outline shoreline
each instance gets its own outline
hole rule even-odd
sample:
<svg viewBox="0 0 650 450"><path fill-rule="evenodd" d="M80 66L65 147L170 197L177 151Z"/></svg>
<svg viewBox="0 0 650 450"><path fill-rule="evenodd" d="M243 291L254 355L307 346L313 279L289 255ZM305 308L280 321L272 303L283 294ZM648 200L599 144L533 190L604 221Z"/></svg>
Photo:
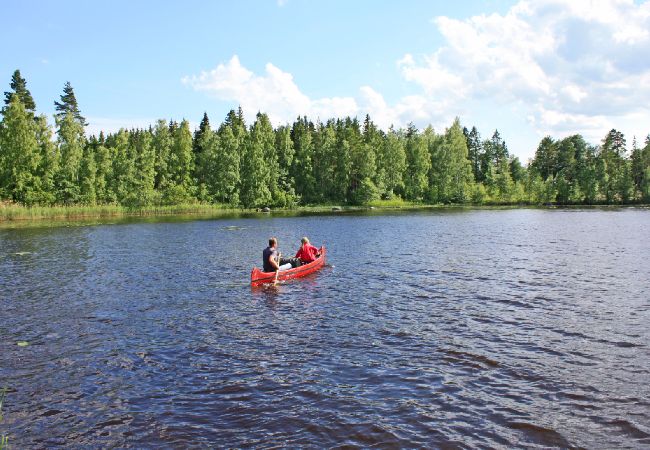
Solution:
<svg viewBox="0 0 650 450"><path fill-rule="evenodd" d="M399 203L391 202L391 204L373 204L362 206L317 205L273 209L265 212L260 209L233 208L226 205L210 204L186 204L167 206L155 206L139 208L131 208L115 205L85 206L26 207L15 205L0 205L0 228L26 227L45 225L49 223L56 224L98 222L114 219L122 219L126 221L130 219L183 218L191 219L212 218L261 217L279 215L339 214L364 212L377 213L434 210L486 210L509 209L608 209L631 208L649 208L648 204L606 205L529 205L525 204L485 205L457 204L437 204Z"/></svg>

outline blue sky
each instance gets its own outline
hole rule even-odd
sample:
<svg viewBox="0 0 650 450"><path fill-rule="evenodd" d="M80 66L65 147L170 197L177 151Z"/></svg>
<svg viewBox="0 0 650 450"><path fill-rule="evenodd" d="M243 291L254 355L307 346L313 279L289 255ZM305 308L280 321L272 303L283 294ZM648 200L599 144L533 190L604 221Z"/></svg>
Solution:
<svg viewBox="0 0 650 450"><path fill-rule="evenodd" d="M220 123L229 109L241 104L250 119L259 109L269 114L276 125L305 114L314 119L369 113L382 128L403 126L412 121L421 128L430 123L440 132L458 115L465 126L475 125L486 139L497 127L513 152L524 161L533 155L540 138L548 134L557 138L578 132L596 144L612 126L625 132L630 145L634 134L641 143L650 130L650 2L628 0L576 1L539 0L535 1L349 1L263 0L246 2L188 1L109 1L5 1L2 7L4 19L0 34L0 86L6 91L13 71L20 68L40 112L50 115L66 81L72 82L82 111L90 123L88 131L115 130L122 126L145 126L159 118L187 119L196 125L206 110L213 123Z"/></svg>

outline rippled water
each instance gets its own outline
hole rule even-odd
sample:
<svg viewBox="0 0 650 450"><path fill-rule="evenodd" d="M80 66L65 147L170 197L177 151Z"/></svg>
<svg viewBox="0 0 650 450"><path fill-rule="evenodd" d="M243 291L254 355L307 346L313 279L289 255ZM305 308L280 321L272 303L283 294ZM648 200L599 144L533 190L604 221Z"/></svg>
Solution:
<svg viewBox="0 0 650 450"><path fill-rule="evenodd" d="M9 387L0 434L7 434L14 448L41 447L334 447L541 447L640 448L650 446L650 222L649 210L491 210L188 221L172 223L140 223L0 231L0 385ZM328 266L316 274L272 288L251 289L248 276L270 234L278 236L284 253L295 251L302 235L329 246Z"/></svg>

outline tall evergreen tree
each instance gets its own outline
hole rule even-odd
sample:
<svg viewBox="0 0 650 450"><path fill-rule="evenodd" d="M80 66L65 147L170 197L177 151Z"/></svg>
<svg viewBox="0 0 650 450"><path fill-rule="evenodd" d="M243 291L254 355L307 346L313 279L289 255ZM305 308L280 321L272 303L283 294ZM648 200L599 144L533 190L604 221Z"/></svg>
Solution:
<svg viewBox="0 0 650 450"><path fill-rule="evenodd" d="M480 182L484 180L483 174L481 171L481 166L482 146L480 134L474 125L471 130L466 133L466 139L468 151L468 158L471 165L474 178L475 181Z"/></svg>
<svg viewBox="0 0 650 450"><path fill-rule="evenodd" d="M4 93L5 97L4 101L6 106L9 106L14 96L18 97L22 103L26 111L34 114L36 109L35 103L30 92L26 86L26 80L21 75L20 70L15 70L12 76L10 86L12 90Z"/></svg>
<svg viewBox="0 0 650 450"><path fill-rule="evenodd" d="M62 98L60 102L54 101L56 112L55 116L61 120L64 116L70 115L83 127L88 125L84 117L81 115L76 97L73 89L69 81L64 86L63 93L60 98Z"/></svg>
<svg viewBox="0 0 650 450"><path fill-rule="evenodd" d="M195 163L193 175L200 193L204 193L199 196L204 196L207 191L208 178L210 177L211 164L216 150L213 142L216 136L211 129L207 113L205 113L198 130L195 131L193 138L193 151ZM203 198L201 200L207 200Z"/></svg>
<svg viewBox="0 0 650 450"><path fill-rule="evenodd" d="M601 163L600 178L600 187L601 193L607 203L611 203L624 202L631 197L631 191L633 184L631 171L625 158L626 154L626 141L623 133L613 129L608 133L603 140L599 157Z"/></svg>

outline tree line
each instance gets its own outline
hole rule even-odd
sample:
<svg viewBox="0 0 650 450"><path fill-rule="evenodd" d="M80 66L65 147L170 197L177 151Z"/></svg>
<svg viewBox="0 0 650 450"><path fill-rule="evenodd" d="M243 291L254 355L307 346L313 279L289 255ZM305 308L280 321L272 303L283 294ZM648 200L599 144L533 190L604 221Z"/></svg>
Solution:
<svg viewBox="0 0 650 450"><path fill-rule="evenodd" d="M463 128L458 118L443 132L437 132L430 126L420 131L412 124L403 129L380 130L367 115L363 121L350 117L314 122L301 116L292 123L274 128L266 114L258 113L253 123L247 126L241 109L230 111L220 125L214 129L205 113L199 127L193 133L187 120L181 122L161 120L145 129L122 129L115 133L85 136L86 122L80 111L72 86L66 82L59 100L55 102L54 130L44 115L37 115L34 101L20 72L16 69L5 97L0 126L0 199L27 205L94 205L113 204L134 207L202 202L249 208L265 206L289 207L300 204L365 204L378 200L402 199L411 202L469 204L624 204L650 201L650 134L640 148L634 138L630 152L623 133L612 129L598 146L590 145L578 134L557 141L547 136L539 144L534 158L525 166L512 154L497 130L489 139L482 139L476 127Z"/></svg>

